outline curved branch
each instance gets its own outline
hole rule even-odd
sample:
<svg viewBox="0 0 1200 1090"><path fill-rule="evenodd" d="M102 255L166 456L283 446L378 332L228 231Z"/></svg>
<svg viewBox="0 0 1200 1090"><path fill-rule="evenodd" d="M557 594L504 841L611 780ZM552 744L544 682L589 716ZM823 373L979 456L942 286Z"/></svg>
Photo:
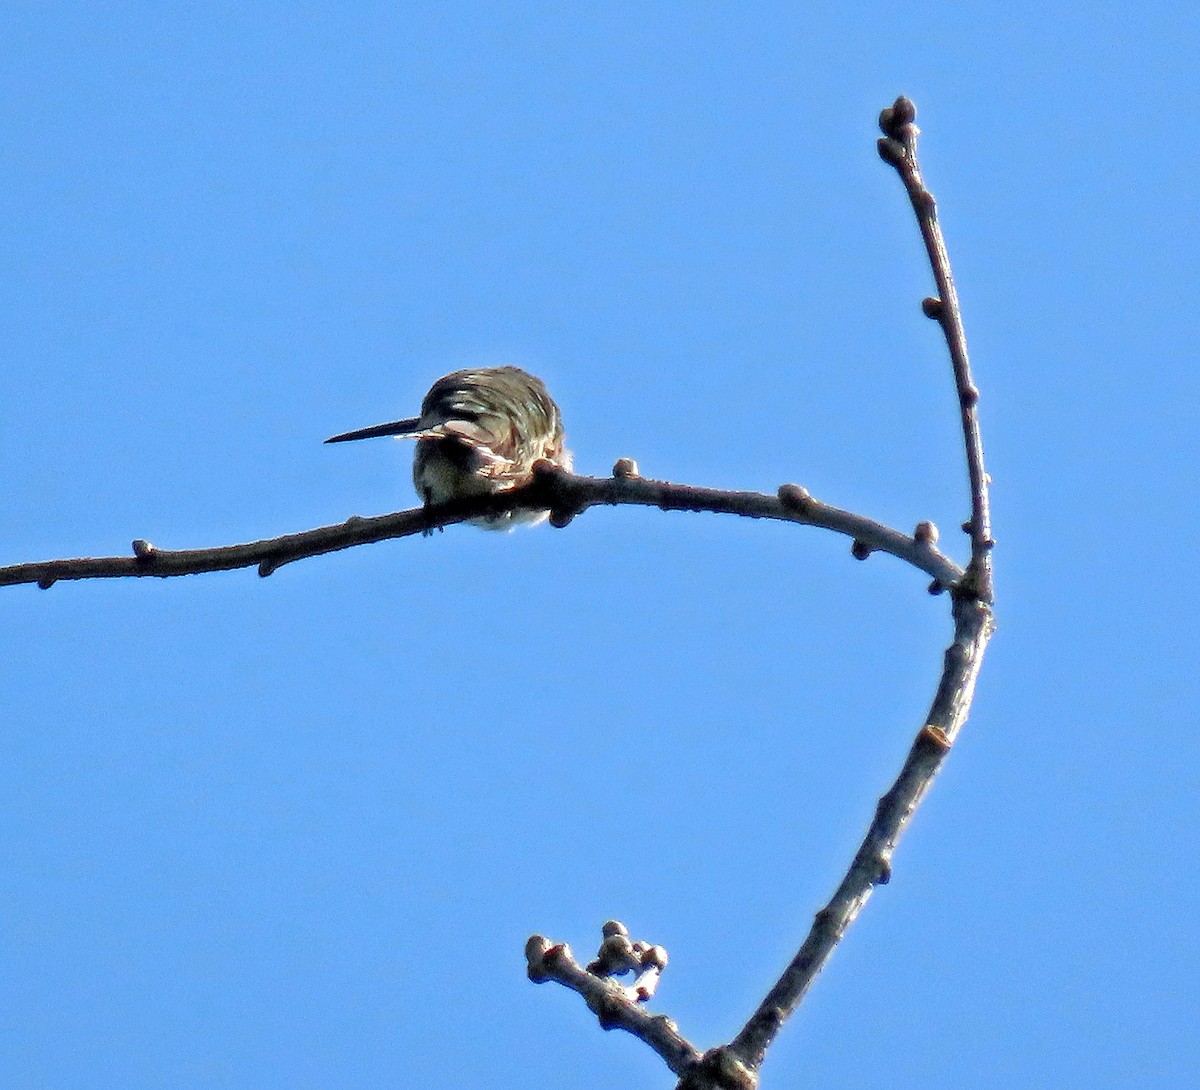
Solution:
<svg viewBox="0 0 1200 1090"><path fill-rule="evenodd" d="M876 885L889 881L894 848L941 767L968 715L983 655L995 625L989 607L972 596L954 595L955 638L946 652L943 672L926 723L918 733L899 776L878 804L875 817L845 876L829 903L818 914L802 947L752 1017L727 1048L731 1054L754 1071L761 1065L766 1051L785 1020L796 1009L845 932L867 902Z"/></svg>
<svg viewBox="0 0 1200 1090"><path fill-rule="evenodd" d="M955 639L946 652L942 675L927 720L919 731L899 776L879 802L873 821L844 878L827 905L818 914L800 950L738 1035L720 1050L756 1073L775 1035L800 1002L877 885L888 882L895 847L940 768L968 715L984 652L993 630L990 507L977 408L979 394L970 373L960 309L932 194L924 186L916 155L915 106L903 96L881 113L880 124L886 136L878 142L881 156L899 171L916 214L941 298L924 300L924 313L939 321L946 337L960 403L973 515L964 528L972 537L972 558L966 577L954 591Z"/></svg>
<svg viewBox="0 0 1200 1090"><path fill-rule="evenodd" d="M551 520L561 527L589 507L601 505L640 505L668 510L703 511L790 522L825 528L853 538L856 556L863 558L874 550L894 555L933 577L935 590L957 588L965 572L937 549L931 524L923 522L911 536L855 514L820 503L796 485L783 485L775 497L759 493L718 490L641 479L627 459L617 465L618 475L611 478L581 477L542 463L531 485L507 493L374 517L352 517L344 523L243 544L191 550L162 550L141 539L133 542L134 556L62 559L0 567L0 586L35 583L44 589L58 581L126 577L169 577L257 566L260 576L268 576L283 564L360 545L420 534L480 516L520 507L551 510Z"/></svg>
<svg viewBox="0 0 1200 1090"><path fill-rule="evenodd" d="M934 197L924 183L917 157L916 107L906 96L899 96L893 105L880 112L880 127L885 135L878 142L879 155L898 171L915 212L940 296L923 300L923 310L928 318L938 321L947 342L959 399L973 514L963 528L971 535L972 555L969 573L977 595L985 602L993 602L993 584L991 564L992 536L988 485L990 480L985 470L978 411L979 391L972 379L960 306Z"/></svg>

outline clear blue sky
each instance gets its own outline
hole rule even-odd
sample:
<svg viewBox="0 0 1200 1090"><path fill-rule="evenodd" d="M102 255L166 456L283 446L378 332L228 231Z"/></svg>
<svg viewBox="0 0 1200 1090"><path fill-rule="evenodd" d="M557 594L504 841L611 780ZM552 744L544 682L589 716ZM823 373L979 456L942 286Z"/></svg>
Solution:
<svg viewBox="0 0 1200 1090"><path fill-rule="evenodd" d="M905 529L931 517L960 558L966 487L948 366L936 328L917 309L930 280L899 181L875 156L876 113L901 91L915 99L964 303L994 484L1000 622L970 724L897 857L894 882L874 898L766 1063L765 1087L1192 1087L1198 991L1196 551L1199 237L1194 127L1200 79L1200 16L1187 4L1055 4L677 4L7 5L0 17L0 333L6 363L0 409L0 562L125 552L135 536L168 548L233 543L412 505L406 446L388 441L324 448L331 433L412 413L433 378L464 363L516 363L544 375L562 406L580 471L601 474L625 454L654 477L772 492L782 480ZM624 1088L672 1085L661 1062L633 1039L600 1032L576 996L523 979L524 938L540 930L590 953L603 920L616 916L673 957L656 1002L702 1047L728 1039L772 982L834 886L923 717L950 632L946 600L927 597L924 578L884 556L856 564L842 539L799 528L624 509L504 536L464 528L303 562L262 581L251 573L0 590L0 1080L7 1090L379 1090L410 1086Z"/></svg>

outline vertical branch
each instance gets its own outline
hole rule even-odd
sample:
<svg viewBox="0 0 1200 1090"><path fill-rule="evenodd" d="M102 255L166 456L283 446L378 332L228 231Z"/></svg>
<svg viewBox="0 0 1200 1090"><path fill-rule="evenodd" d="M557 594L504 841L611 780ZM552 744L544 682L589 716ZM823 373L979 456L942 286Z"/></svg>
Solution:
<svg viewBox="0 0 1200 1090"><path fill-rule="evenodd" d="M972 381L960 308L933 194L924 185L917 159L916 109L903 95L881 113L880 155L898 171L914 209L940 297L923 300L924 314L940 323L950 354L961 413L971 499L971 518L963 527L971 536L971 561L963 582L953 591L954 641L946 652L942 675L930 711L895 782L880 800L873 821L846 874L827 905L819 911L800 950L738 1035L728 1044L705 1055L710 1065L719 1057L740 1073L742 1087L754 1087L766 1052L787 1018L794 1012L849 927L879 884L888 883L894 849L941 767L968 716L984 652L994 627L989 493L978 416L979 391ZM689 1085L708 1088L735 1084L706 1077Z"/></svg>
<svg viewBox="0 0 1200 1090"><path fill-rule="evenodd" d="M928 317L939 322L948 345L960 406L971 497L971 520L963 526L971 537L972 556L967 581L982 601L993 601L991 551L993 547L988 486L978 415L979 391L972 379L960 307L934 196L924 184L917 157L918 130L914 103L901 95L892 106L881 111L880 127L885 135L877 142L880 156L897 170L913 207L939 293L938 297L924 299L923 310Z"/></svg>
<svg viewBox="0 0 1200 1090"><path fill-rule="evenodd" d="M753 1015L726 1049L745 1067L756 1073L780 1028L799 1005L849 927L877 887L890 879L892 857L898 842L949 753L955 738L967 719L983 655L993 629L991 612L987 604L955 594L955 639L946 652L942 677L924 726L919 731L903 767L892 786L879 801L873 821L846 874L827 905L817 913L803 945Z"/></svg>

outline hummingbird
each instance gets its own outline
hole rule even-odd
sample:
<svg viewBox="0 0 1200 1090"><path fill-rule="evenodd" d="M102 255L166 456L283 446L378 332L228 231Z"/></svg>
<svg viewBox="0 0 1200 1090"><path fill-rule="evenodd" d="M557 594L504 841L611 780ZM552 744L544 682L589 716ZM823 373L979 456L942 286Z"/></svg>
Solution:
<svg viewBox="0 0 1200 1090"><path fill-rule="evenodd" d="M534 465L543 459L564 470L572 469L573 457L566 448L561 412L540 379L514 366L459 370L438 378L424 398L419 416L334 435L326 444L386 436L416 439L412 480L426 507L456 499L501 493L525 485L532 479ZM469 520L472 524L491 530L507 530L518 524L536 524L548 518L548 510L514 510Z"/></svg>

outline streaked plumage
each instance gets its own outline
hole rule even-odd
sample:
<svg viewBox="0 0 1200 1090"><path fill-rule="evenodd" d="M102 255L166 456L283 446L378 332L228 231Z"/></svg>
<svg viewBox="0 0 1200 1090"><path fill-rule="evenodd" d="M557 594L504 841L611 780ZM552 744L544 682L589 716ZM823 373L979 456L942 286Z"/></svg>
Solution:
<svg viewBox="0 0 1200 1090"><path fill-rule="evenodd" d="M423 400L420 416L337 435L326 441L331 443L381 436L416 438L412 479L425 504L509 490L529 482L535 462L544 459L569 471L573 459L566 447L561 413L541 380L514 366L460 370L438 379ZM550 512L525 510L470 521L489 529L508 529L518 523L535 523L544 520Z"/></svg>

